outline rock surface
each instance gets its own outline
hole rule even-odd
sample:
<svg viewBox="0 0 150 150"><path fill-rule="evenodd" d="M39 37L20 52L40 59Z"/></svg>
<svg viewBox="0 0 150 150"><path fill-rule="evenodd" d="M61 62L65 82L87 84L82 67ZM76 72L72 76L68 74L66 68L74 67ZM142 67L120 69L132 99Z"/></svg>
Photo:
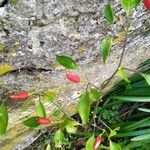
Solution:
<svg viewBox="0 0 150 150"><path fill-rule="evenodd" d="M58 92L57 99L57 103L62 106L64 106L69 114L74 114L77 102L77 98L85 84L83 83L79 85L68 82L65 78L63 68L58 65L55 60L55 54L63 54L71 56L77 61L80 67L77 71L83 79L90 80L98 86L105 80L111 76L117 66L122 49L122 40L124 33L122 30L122 25L125 21L124 13L119 6L117 1L112 2L116 13L116 22L112 28L103 17L103 9L104 2L99 0L37 0L17 0L17 4L8 2L2 7L0 7L0 46L5 47L0 52L0 65L8 64L13 67L15 71L12 71L1 77L0 88L0 97L3 101L6 97L9 110L9 125L7 134L3 137L0 137L0 144L1 150L11 149L25 137L25 134L32 132L20 124L24 119L35 114L34 105L31 106L28 111L24 112L20 109L21 104L11 102L8 98L10 92L26 90L32 92L36 92L54 88ZM150 37L149 33L150 21L150 13L144 9L141 4L132 16L127 48L123 60L123 64L129 68L135 69L138 65L138 64L147 59L150 58ZM99 53L99 46L101 41L107 34L114 37L114 44L107 64L103 66ZM45 103L46 110L50 113L54 107L53 104Z"/></svg>

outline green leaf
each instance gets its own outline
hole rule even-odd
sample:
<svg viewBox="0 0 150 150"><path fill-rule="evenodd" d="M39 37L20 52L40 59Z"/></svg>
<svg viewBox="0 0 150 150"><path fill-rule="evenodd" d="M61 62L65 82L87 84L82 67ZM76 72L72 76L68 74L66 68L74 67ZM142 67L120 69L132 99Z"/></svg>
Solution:
<svg viewBox="0 0 150 150"><path fill-rule="evenodd" d="M145 79L150 86L150 74L142 73L141 74Z"/></svg>
<svg viewBox="0 0 150 150"><path fill-rule="evenodd" d="M120 3L123 9L127 11L130 11L138 5L139 5L141 0L120 0Z"/></svg>
<svg viewBox="0 0 150 150"><path fill-rule="evenodd" d="M95 139L93 134L93 136L91 138L90 137L86 143L86 150L93 150L94 146Z"/></svg>
<svg viewBox="0 0 150 150"><path fill-rule="evenodd" d="M109 54L112 43L112 38L110 37L106 37L108 38L105 38L102 42L100 46L100 53L102 57L104 65L106 62L107 58Z"/></svg>
<svg viewBox="0 0 150 150"><path fill-rule="evenodd" d="M150 139L150 134L144 134L146 135L142 135L132 138L131 141L138 141Z"/></svg>
<svg viewBox="0 0 150 150"><path fill-rule="evenodd" d="M146 112L150 113L150 109L144 108L138 108L138 110L145 112Z"/></svg>
<svg viewBox="0 0 150 150"><path fill-rule="evenodd" d="M114 96L111 98L117 99L121 101L130 102L150 102L150 97L140 97L132 96L134 97L128 96Z"/></svg>
<svg viewBox="0 0 150 150"><path fill-rule="evenodd" d="M116 74L116 76L120 77L121 78L127 82L130 83L129 79L128 81L126 70L123 68L119 68Z"/></svg>
<svg viewBox="0 0 150 150"><path fill-rule="evenodd" d="M104 10L104 16L109 23L112 24L113 24L114 20L114 13L110 4L106 4L108 5L105 5Z"/></svg>
<svg viewBox="0 0 150 150"><path fill-rule="evenodd" d="M67 129L65 130L69 133L75 133L77 128L75 127L79 125L79 123L71 118L69 118L66 116L64 116L63 119L62 124L61 122L60 126L62 130L65 129Z"/></svg>
<svg viewBox="0 0 150 150"><path fill-rule="evenodd" d="M110 150L121 150L121 146L119 144L115 143L110 140Z"/></svg>
<svg viewBox="0 0 150 150"><path fill-rule="evenodd" d="M90 98L95 101L100 100L101 96L101 94L96 88L92 88L90 91Z"/></svg>
<svg viewBox="0 0 150 150"><path fill-rule="evenodd" d="M56 97L56 92L53 90L47 90L49 91L45 91L44 94L44 99L45 99L50 102L54 101Z"/></svg>
<svg viewBox="0 0 150 150"><path fill-rule="evenodd" d="M65 68L72 69L76 69L77 67L77 65L75 61L71 58L67 56L61 55L56 55L56 59L60 65L64 66Z"/></svg>
<svg viewBox="0 0 150 150"><path fill-rule="evenodd" d="M115 136L116 136L117 132L120 128L121 127L119 127L115 128L115 129L110 131L109 138Z"/></svg>
<svg viewBox="0 0 150 150"><path fill-rule="evenodd" d="M121 132L117 133L117 137L126 137L137 136L145 134L150 134L150 129L145 129L143 130L139 130L129 131Z"/></svg>
<svg viewBox="0 0 150 150"><path fill-rule="evenodd" d="M58 117L61 113L61 111L62 110L58 109L53 112L53 116Z"/></svg>
<svg viewBox="0 0 150 150"><path fill-rule="evenodd" d="M22 110L25 111L29 108L30 104L30 102L31 101L27 100L23 102L25 103L22 104Z"/></svg>
<svg viewBox="0 0 150 150"><path fill-rule="evenodd" d="M46 117L46 114L45 109L43 103L39 100L38 102L37 100L35 106L37 114L39 117Z"/></svg>
<svg viewBox="0 0 150 150"><path fill-rule="evenodd" d="M0 106L0 135L1 135L5 134L7 129L8 123L8 114L7 109L4 104L3 102Z"/></svg>
<svg viewBox="0 0 150 150"><path fill-rule="evenodd" d="M150 143L149 139L147 139L149 140L139 141L132 142L127 145L122 149L125 150L132 150L130 149L134 150L132 149L136 150L138 146L139 147L141 148L143 145L148 145L146 144Z"/></svg>
<svg viewBox="0 0 150 150"><path fill-rule="evenodd" d="M141 127L144 127L146 123L147 124L149 125L150 121L150 117L147 118L143 119L139 121L134 122L136 123L132 123L129 125L127 125L123 127L121 127L120 131L129 131L137 129Z"/></svg>
<svg viewBox="0 0 150 150"><path fill-rule="evenodd" d="M22 123L26 126L27 126L31 128L35 128L39 126L40 125L37 121L36 119L39 117L32 117L30 118L29 118Z"/></svg>
<svg viewBox="0 0 150 150"><path fill-rule="evenodd" d="M63 132L59 129L54 135L54 140L56 149L57 148L61 148L62 144L64 143L65 137Z"/></svg>
<svg viewBox="0 0 150 150"><path fill-rule="evenodd" d="M86 91L84 91L81 95L79 99L78 107L78 111L81 118L83 124L86 124L89 118L90 112L90 100L89 93Z"/></svg>

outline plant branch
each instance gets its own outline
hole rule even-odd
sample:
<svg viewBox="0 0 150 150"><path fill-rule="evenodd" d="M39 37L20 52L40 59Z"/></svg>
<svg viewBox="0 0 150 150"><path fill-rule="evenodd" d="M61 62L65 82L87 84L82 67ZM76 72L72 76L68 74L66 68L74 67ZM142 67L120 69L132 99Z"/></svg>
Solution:
<svg viewBox="0 0 150 150"><path fill-rule="evenodd" d="M117 72L122 63L124 54L126 49L128 36L128 29L130 25L129 23L128 25L128 18L127 21L127 29L125 31L125 36L123 45L123 49L121 54L119 62L117 67L113 74L112 73L111 77L104 81L101 85L101 89L104 89L109 83Z"/></svg>

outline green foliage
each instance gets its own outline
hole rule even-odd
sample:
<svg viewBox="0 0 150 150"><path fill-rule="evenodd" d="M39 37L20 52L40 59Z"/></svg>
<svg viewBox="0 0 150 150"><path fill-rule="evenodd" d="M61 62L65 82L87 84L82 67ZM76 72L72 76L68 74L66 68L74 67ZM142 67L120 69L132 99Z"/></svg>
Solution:
<svg viewBox="0 0 150 150"><path fill-rule="evenodd" d="M104 16L109 23L112 24L114 23L114 13L110 4L106 4L108 5L105 5L104 10Z"/></svg>
<svg viewBox="0 0 150 150"><path fill-rule="evenodd" d="M56 149L57 148L61 148L62 144L64 143L65 139L64 133L59 129L54 135L54 140Z"/></svg>
<svg viewBox="0 0 150 150"><path fill-rule="evenodd" d="M79 98L77 109L79 113L71 118L60 106L53 102L57 98L56 91L53 90L43 91L34 95L39 95L39 100L43 96L42 98L54 104L57 108L53 112L53 117L61 117L61 120L58 122L51 122L57 124L49 135L49 142L46 141L46 150L55 149L80 149L84 148L87 150L93 150L95 141L96 141L95 137L99 136L101 137L100 141L101 143L99 148L104 149L117 150L121 150L121 146L125 150L131 149L142 150L146 150L150 144L150 128L150 118L148 112L150 112L148 105L150 101L150 70L144 71L146 72L139 73L132 77L127 77L126 70L131 71L133 70L121 67L121 60L113 75L104 82L104 84L108 85L115 75L119 77L124 80L119 83L110 90L110 93L105 93L105 89L102 85L98 88L89 80L86 86ZM41 124L48 124L42 121L48 121L49 124L50 120L46 118L46 113L42 102L40 101L36 101L35 105L37 116L29 118L23 122L24 125L31 128L35 128L41 125L36 120L41 118ZM104 64L105 64L109 55L112 44L113 38L108 36L101 41L100 50L100 54L102 58ZM56 55L56 61L66 69L77 69L78 65L71 57L63 55ZM0 106L0 134L4 134L6 132L8 121L8 114L7 109L2 102ZM126 17L128 20L128 16L133 9L140 3L140 0L120 0L121 6L125 9L126 13ZM115 17L114 12L110 4L106 4L104 7L104 17L110 24L114 24ZM15 69L8 64L0 65L0 76ZM30 104L28 99L23 103L22 108L25 112L28 108ZM149 61L146 61L139 66L140 67L145 66L150 64ZM127 44L124 39L120 42L123 42L123 49L125 48ZM18 0L11 0L10 3L16 5ZM0 45L1 52L5 47ZM122 59L124 53L122 53L121 58ZM128 24L125 24L124 27L128 26ZM96 102L92 105L91 104L92 102ZM128 32L128 28L126 31Z"/></svg>
<svg viewBox="0 0 150 150"><path fill-rule="evenodd" d="M3 102L0 106L0 135L1 135L5 134L7 129L8 123L8 114L7 109L4 104Z"/></svg>
<svg viewBox="0 0 150 150"><path fill-rule="evenodd" d="M31 128L35 128L39 126L40 125L37 121L37 119L36 121L37 117L33 117L29 118L23 122L24 125Z"/></svg>
<svg viewBox="0 0 150 150"><path fill-rule="evenodd" d="M150 113L150 109L144 108L138 108L138 110L145 112L146 112Z"/></svg>
<svg viewBox="0 0 150 150"><path fill-rule="evenodd" d="M86 124L88 121L90 113L90 100L89 93L86 91L84 91L81 95L79 99L78 107L78 111L81 118L83 124Z"/></svg>
<svg viewBox="0 0 150 150"><path fill-rule="evenodd" d="M118 144L117 144L110 140L110 150L121 150L121 146Z"/></svg>
<svg viewBox="0 0 150 150"><path fill-rule="evenodd" d="M120 0L120 3L124 10L129 11L133 10L138 4L139 6L139 4L141 0Z"/></svg>
<svg viewBox="0 0 150 150"><path fill-rule="evenodd" d="M79 125L80 124L76 121L72 119L65 116L64 116L61 123L60 122L60 126L62 130L65 129L67 129L65 130L69 133L75 133L77 128L75 127Z"/></svg>
<svg viewBox="0 0 150 150"><path fill-rule="evenodd" d="M145 79L150 86L150 74L142 73L141 74Z"/></svg>
<svg viewBox="0 0 150 150"><path fill-rule="evenodd" d="M95 139L93 135L92 137L90 137L86 143L86 150L93 150Z"/></svg>
<svg viewBox="0 0 150 150"><path fill-rule="evenodd" d="M124 68L119 68L116 74L116 76L118 76L127 82L130 83L130 81L128 79L126 71Z"/></svg>
<svg viewBox="0 0 150 150"><path fill-rule="evenodd" d="M63 55L56 55L56 60L57 60L59 64L68 69L76 69L77 67L77 65L75 61L71 58L67 56Z"/></svg>
<svg viewBox="0 0 150 150"><path fill-rule="evenodd" d="M101 92L95 88L91 88L90 91L90 98L95 101L100 100L101 96Z"/></svg>
<svg viewBox="0 0 150 150"><path fill-rule="evenodd" d="M37 115L40 117L46 117L46 114L44 106L42 102L40 101L36 101L35 107L36 109Z"/></svg>
<svg viewBox="0 0 150 150"><path fill-rule="evenodd" d="M137 96L139 97L135 96L131 97L132 96L113 96L114 99L117 99L121 101L132 102L150 102L150 97L141 97Z"/></svg>
<svg viewBox="0 0 150 150"><path fill-rule="evenodd" d="M150 139L150 134L145 134L143 135L142 135L132 138L131 141L138 141Z"/></svg>
<svg viewBox="0 0 150 150"><path fill-rule="evenodd" d="M109 54L112 43L112 38L111 37L107 37L104 39L103 40L101 43L100 48L100 53L102 57L104 65L106 62L107 58Z"/></svg>

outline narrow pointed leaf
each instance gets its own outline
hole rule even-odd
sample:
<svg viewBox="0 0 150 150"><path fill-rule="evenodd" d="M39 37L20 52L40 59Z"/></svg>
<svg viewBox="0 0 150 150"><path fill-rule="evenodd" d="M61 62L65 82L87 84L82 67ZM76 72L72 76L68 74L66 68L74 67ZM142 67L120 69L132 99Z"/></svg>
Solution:
<svg viewBox="0 0 150 150"><path fill-rule="evenodd" d="M56 55L56 59L60 65L61 65L66 68L71 69L76 69L77 67L77 65L75 61L70 57L63 55Z"/></svg>
<svg viewBox="0 0 150 150"><path fill-rule="evenodd" d="M110 4L106 4L108 5L105 5L104 10L104 16L109 23L112 24L113 24L114 20L114 13Z"/></svg>
<svg viewBox="0 0 150 150"><path fill-rule="evenodd" d="M145 130L140 130L128 131L122 132L118 132L116 136L119 137L128 137L137 136L145 134L150 134L150 129L143 129Z"/></svg>
<svg viewBox="0 0 150 150"><path fill-rule="evenodd" d="M86 150L93 150L94 146L95 139L93 135L91 138L90 137L86 143Z"/></svg>
<svg viewBox="0 0 150 150"><path fill-rule="evenodd" d="M145 79L150 86L150 74L142 73L141 74Z"/></svg>
<svg viewBox="0 0 150 150"><path fill-rule="evenodd" d="M0 105L0 135L1 135L5 134L7 129L8 123L8 114L7 109L3 103Z"/></svg>
<svg viewBox="0 0 150 150"><path fill-rule="evenodd" d="M78 111L81 118L83 124L86 124L88 122L90 111L90 99L89 95L87 91L86 91L82 93L79 99L78 107Z"/></svg>
<svg viewBox="0 0 150 150"><path fill-rule="evenodd" d="M147 123L149 126L150 122L150 117L143 119L134 123L132 123L129 125L127 125L121 128L120 131L129 131L137 129L141 127L144 127Z"/></svg>
<svg viewBox="0 0 150 150"><path fill-rule="evenodd" d="M144 108L138 108L138 110L145 112L146 112L150 113L150 109Z"/></svg>
<svg viewBox="0 0 150 150"><path fill-rule="evenodd" d="M44 106L42 102L40 101L36 101L36 104L35 104L37 115L40 117L46 117L46 114Z"/></svg>
<svg viewBox="0 0 150 150"><path fill-rule="evenodd" d="M144 134L146 135L142 135L132 138L131 141L140 141L150 139L150 134Z"/></svg>
<svg viewBox="0 0 150 150"><path fill-rule="evenodd" d="M104 65L105 64L110 51L110 50L112 43L112 38L110 37L106 37L108 38L105 38L102 42L100 46L100 53L103 60Z"/></svg>
<svg viewBox="0 0 150 150"><path fill-rule="evenodd" d="M139 97L133 96L135 97L127 96L114 96L111 98L117 99L121 101L132 102L150 102L150 97Z"/></svg>

